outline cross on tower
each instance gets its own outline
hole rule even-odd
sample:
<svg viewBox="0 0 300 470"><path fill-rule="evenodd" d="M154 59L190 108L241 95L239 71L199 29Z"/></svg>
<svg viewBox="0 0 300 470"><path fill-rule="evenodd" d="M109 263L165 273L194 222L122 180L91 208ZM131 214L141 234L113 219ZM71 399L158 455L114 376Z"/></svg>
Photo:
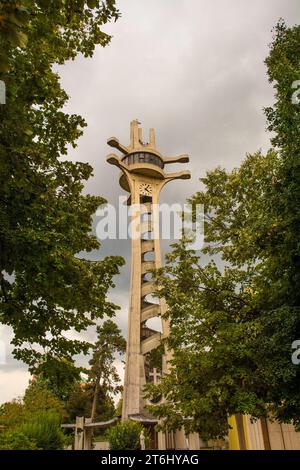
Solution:
<svg viewBox="0 0 300 470"><path fill-rule="evenodd" d="M161 378L161 373L158 372L156 368L153 368L153 372L150 372L149 375L151 377L153 377L153 384L155 385L159 383L159 379Z"/></svg>

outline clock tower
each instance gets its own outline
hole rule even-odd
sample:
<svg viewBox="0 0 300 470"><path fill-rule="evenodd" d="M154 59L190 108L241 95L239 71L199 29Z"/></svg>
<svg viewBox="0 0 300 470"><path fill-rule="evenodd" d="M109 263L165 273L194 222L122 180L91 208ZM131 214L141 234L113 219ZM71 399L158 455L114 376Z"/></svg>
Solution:
<svg viewBox="0 0 300 470"><path fill-rule="evenodd" d="M129 193L128 201L131 211L132 244L131 261L131 283L129 301L128 328L122 419L135 419L146 423L152 420L146 407L147 403L143 395L143 388L147 382L153 382L153 370L157 371L156 376L167 373L168 363L168 351L162 349L162 340L168 335L169 329L168 321L160 317L166 312L165 300L155 301L152 296L155 292L155 285L152 279L151 271L161 266L160 238L159 233L159 198L161 190L168 182L179 179L189 179L191 174L187 171L172 173L165 173L165 166L174 163L186 163L190 160L187 155L183 155L175 157L165 157L156 149L154 129L150 129L149 138L149 143L144 143L142 139L142 131L137 120L131 122L130 129L130 144L126 146L122 145L116 137L109 138L107 144L121 152L121 157L111 153L106 159L109 163L118 167L121 171L119 182L121 187ZM158 318L161 328L157 330L147 325L152 318ZM165 448L165 444L160 444L159 448Z"/></svg>

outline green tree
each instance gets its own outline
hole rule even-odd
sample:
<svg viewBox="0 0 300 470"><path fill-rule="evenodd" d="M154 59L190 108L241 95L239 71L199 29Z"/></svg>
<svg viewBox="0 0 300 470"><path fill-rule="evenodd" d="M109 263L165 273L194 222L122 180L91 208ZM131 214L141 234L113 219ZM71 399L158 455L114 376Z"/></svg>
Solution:
<svg viewBox="0 0 300 470"><path fill-rule="evenodd" d="M66 415L64 403L56 397L52 391L48 389L45 385L34 380L29 385L26 390L23 398L2 404L0 408L0 424L9 430L13 430L18 428L36 414L43 412L48 412L56 415L62 420Z"/></svg>
<svg viewBox="0 0 300 470"><path fill-rule="evenodd" d="M24 406L21 399L17 399L19 400L14 400L10 402L3 403L0 407L0 425L5 427L3 429L10 428L14 428L20 424L20 423L24 422L26 418L26 414Z"/></svg>
<svg viewBox="0 0 300 470"><path fill-rule="evenodd" d="M81 383L82 379L81 375L84 370L84 368L77 366L74 362L63 358L51 357L44 357L40 367L36 368L37 375L35 379L36 382L47 390L52 392L59 400L66 402L75 389L77 384ZM52 374L47 374L48 370L50 370Z"/></svg>
<svg viewBox="0 0 300 470"><path fill-rule="evenodd" d="M61 429L61 422L68 416L63 402L58 399L51 390L47 389L44 383L33 380L26 389L23 399L15 400L11 402L5 403L0 407L0 424L5 428L0 435L0 448L10 450L32 450L39 449L50 450L63 449L66 442L66 437Z"/></svg>
<svg viewBox="0 0 300 470"><path fill-rule="evenodd" d="M83 416L87 418L91 417L91 412L94 395L94 387L93 383L84 382L76 384L65 405L68 415L67 422L75 422L76 416ZM115 409L113 400L108 394L106 390L100 387L98 391L97 406L96 408L95 421L106 421L110 419L114 416Z"/></svg>
<svg viewBox="0 0 300 470"><path fill-rule="evenodd" d="M24 31L30 19L30 11L24 6L30 2L23 2L23 3L12 1L0 1L0 35L1 41L0 64L0 71L3 72L8 70L9 50L14 47L25 47L27 43L27 36Z"/></svg>
<svg viewBox="0 0 300 470"><path fill-rule="evenodd" d="M164 420L165 426L175 428L184 424L186 429L198 431L205 439L223 437L227 431L227 417L236 413L250 414L255 418L266 416L300 426L300 394L299 390L300 370L291 360L293 341L300 338L299 276L300 272L299 213L300 181L299 144L300 105L292 99L300 70L300 27L287 28L282 21L276 26L274 39L266 62L270 81L274 83L276 98L274 107L265 109L270 131L274 131L273 148L265 155L258 153L248 156L239 168L229 172L219 168L209 172L202 180L204 188L191 199L192 204L205 204L205 245L201 254L210 256L210 262L206 263L188 248L186 241L173 247L173 252L169 255L167 268L158 272L157 281L160 286L159 295L166 298L171 326L169 346L173 351L173 369L159 387L167 401L153 408L153 413Z"/></svg>
<svg viewBox="0 0 300 470"><path fill-rule="evenodd" d="M121 398L118 402L116 406L116 407L114 415L116 417L121 418L122 416L123 399Z"/></svg>
<svg viewBox="0 0 300 470"><path fill-rule="evenodd" d="M26 390L23 398L23 402L25 409L26 414L32 415L36 412L41 411L46 411L55 412L58 416L62 417L66 414L65 407L63 401L59 400L55 394L50 390L48 389L46 385L35 380L33 380L29 385Z"/></svg>
<svg viewBox="0 0 300 470"><path fill-rule="evenodd" d="M31 32L31 28L35 26L37 19L43 29L40 28L41 39L46 38L50 34L56 41L56 46L63 46L63 40L69 46L75 50L78 46L80 41L80 51L89 56L91 45L95 45L99 44L104 45L109 41L110 37L101 30L101 26L112 19L116 20L119 16L119 12L116 8L114 0L108 0L104 2L97 0L56 0L51 2L43 0L23 0L19 1L9 0L0 1L0 35L1 43L0 66L1 70L7 70L11 51L16 47L25 48L28 42L32 40Z"/></svg>
<svg viewBox="0 0 300 470"><path fill-rule="evenodd" d="M102 389L109 394L117 394L121 389L119 384L120 380L115 364L116 356L124 354L126 346L126 342L117 325L111 320L107 320L102 325L97 327L97 340L92 349L92 357L89 363L91 367L89 374L89 380L93 385L94 390L91 413L92 422L95 421L98 399L100 390Z"/></svg>
<svg viewBox="0 0 300 470"><path fill-rule="evenodd" d="M143 430L148 444L149 439L145 430L141 424L133 421L128 420L117 424L111 428L107 432L107 437L109 442L109 446L110 450L140 450L140 435Z"/></svg>
<svg viewBox="0 0 300 470"><path fill-rule="evenodd" d="M268 339L268 347L275 345L277 350L282 351L281 365L281 379L278 392L274 389L275 397L278 404L276 408L276 416L284 422L294 421L300 428L300 402L299 389L300 371L298 366L288 363L284 372L284 365L290 355L289 346L295 340L300 340L300 296L299 292L300 272L300 247L299 238L300 216L300 163L299 159L300 145L300 103L299 99L300 91L300 25L289 29L282 20L276 27L274 39L269 56L266 61L269 79L274 87L276 100L274 106L266 109L266 114L270 130L274 135L272 142L280 156L280 167L275 181L270 201L274 223L264 241L263 247L266 258L265 276L267 280L267 288L265 292L273 310L265 322L265 335Z"/></svg>
<svg viewBox="0 0 300 470"><path fill-rule="evenodd" d="M65 114L62 109L69 98L60 85L58 74L53 71L53 66L75 58L78 53L91 57L97 44L105 47L111 38L101 30L101 26L118 16L114 0L104 2L87 0L24 1L20 2L0 2L0 51L7 51L8 71L0 73L0 80L5 80L7 92L6 105L1 106L0 133L0 320L14 330L14 356L29 365L30 371L40 375L45 374L54 385L59 383L61 378L69 376L72 381L75 373L73 355L89 350L89 343L68 338L65 333L70 330L81 331L94 323L95 319L113 316L116 307L106 299L108 289L113 286L113 279L123 261L120 257L108 257L100 261L87 260L86 253L99 248L99 243L91 233L92 217L98 206L105 202L102 198L82 194L85 181L92 175L91 165L66 160L68 146L74 147L86 124L81 116ZM27 46L22 48L7 36L7 22L27 37ZM24 9L30 15L28 21L19 25L4 15L20 15L13 8Z"/></svg>

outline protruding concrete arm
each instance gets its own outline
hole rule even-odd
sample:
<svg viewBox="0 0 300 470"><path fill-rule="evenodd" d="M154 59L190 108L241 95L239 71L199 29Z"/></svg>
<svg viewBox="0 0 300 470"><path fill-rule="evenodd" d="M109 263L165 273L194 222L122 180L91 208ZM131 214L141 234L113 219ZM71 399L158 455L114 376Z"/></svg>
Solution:
<svg viewBox="0 0 300 470"><path fill-rule="evenodd" d="M120 160L115 154L111 154L107 156L106 161L111 164L119 167L120 161Z"/></svg>
<svg viewBox="0 0 300 470"><path fill-rule="evenodd" d="M189 156L186 154L175 157L164 157L163 159L165 164L178 163L188 163L189 161Z"/></svg>
<svg viewBox="0 0 300 470"><path fill-rule="evenodd" d="M107 142L109 146L110 146L117 149L123 153L125 155L127 155L129 153L129 149L125 146L119 143L119 140L115 137L110 137Z"/></svg>
<svg viewBox="0 0 300 470"><path fill-rule="evenodd" d="M191 174L190 171L186 170L186 171L179 172L167 174L166 175L165 181L168 182L177 179L189 179L191 178Z"/></svg>
<svg viewBox="0 0 300 470"><path fill-rule="evenodd" d="M122 170L128 170L128 169L127 165L122 162L118 157L117 155L113 154L109 154L107 157L106 161L111 164L116 166Z"/></svg>

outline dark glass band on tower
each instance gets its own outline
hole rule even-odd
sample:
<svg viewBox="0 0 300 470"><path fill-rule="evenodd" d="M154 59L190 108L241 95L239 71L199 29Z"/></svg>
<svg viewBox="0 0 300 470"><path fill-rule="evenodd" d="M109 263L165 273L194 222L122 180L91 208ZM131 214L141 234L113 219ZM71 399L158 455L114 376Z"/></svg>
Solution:
<svg viewBox="0 0 300 470"><path fill-rule="evenodd" d="M158 166L162 169L164 168L164 164L161 158L151 153L145 152L136 152L138 153L133 153L124 157L122 160L128 166L139 163L146 163Z"/></svg>

